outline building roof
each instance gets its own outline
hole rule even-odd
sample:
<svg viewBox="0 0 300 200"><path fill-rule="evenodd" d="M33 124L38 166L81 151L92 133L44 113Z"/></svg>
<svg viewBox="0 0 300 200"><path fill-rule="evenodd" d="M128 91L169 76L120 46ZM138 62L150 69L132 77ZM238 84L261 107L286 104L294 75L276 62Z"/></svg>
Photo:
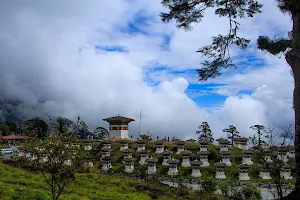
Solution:
<svg viewBox="0 0 300 200"><path fill-rule="evenodd" d="M208 151L199 151L198 154L201 155L207 155L212 154Z"/></svg>
<svg viewBox="0 0 300 200"><path fill-rule="evenodd" d="M171 151L167 150L164 151L160 154L167 156L171 155L173 153Z"/></svg>
<svg viewBox="0 0 300 200"><path fill-rule="evenodd" d="M239 169L246 169L250 168L250 165L246 164L247 163L243 163L237 167L241 168Z"/></svg>
<svg viewBox="0 0 300 200"><path fill-rule="evenodd" d="M148 154L150 152L147 150L141 150L143 151L139 151L138 153L143 154Z"/></svg>
<svg viewBox="0 0 300 200"><path fill-rule="evenodd" d="M180 154L185 156L189 156L193 153L191 152L186 150L184 152L183 150Z"/></svg>
<svg viewBox="0 0 300 200"><path fill-rule="evenodd" d="M82 139L79 141L86 143L91 143L97 140L86 139Z"/></svg>
<svg viewBox="0 0 300 200"><path fill-rule="evenodd" d="M131 141L126 139L122 139L117 141L122 144L125 144L128 143L126 144L131 143Z"/></svg>
<svg viewBox="0 0 300 200"><path fill-rule="evenodd" d="M220 151L219 153L222 155L230 155L230 151Z"/></svg>
<svg viewBox="0 0 300 200"><path fill-rule="evenodd" d="M102 153L103 152L108 152L113 150L110 148L103 148L105 147L101 148Z"/></svg>
<svg viewBox="0 0 300 200"><path fill-rule="evenodd" d="M1 139L6 140L22 140L27 138L27 136L21 136L10 135L6 136L2 136Z"/></svg>
<svg viewBox="0 0 300 200"><path fill-rule="evenodd" d="M192 161L189 163L193 166L200 166L204 163L203 162L199 160L196 160Z"/></svg>
<svg viewBox="0 0 300 200"><path fill-rule="evenodd" d="M196 142L196 140L191 138L192 139L185 140L188 142Z"/></svg>
<svg viewBox="0 0 300 200"><path fill-rule="evenodd" d="M247 149L249 150L244 150L243 149L242 154L252 154L253 153L251 149Z"/></svg>
<svg viewBox="0 0 300 200"><path fill-rule="evenodd" d="M223 138L220 138L216 140L219 144L229 144L229 141L228 140Z"/></svg>
<svg viewBox="0 0 300 200"><path fill-rule="evenodd" d="M155 163L159 160L154 158L153 158L149 158L145 160L145 162L150 163Z"/></svg>
<svg viewBox="0 0 300 200"><path fill-rule="evenodd" d="M176 141L176 144L179 145L183 145L187 142L181 140L180 141Z"/></svg>
<svg viewBox="0 0 300 200"><path fill-rule="evenodd" d="M224 168L228 167L225 163L219 162L217 163L216 163L213 165L217 168Z"/></svg>
<svg viewBox="0 0 300 200"><path fill-rule="evenodd" d="M232 139L235 141L246 142L250 139L243 137L239 137L237 138Z"/></svg>
<svg viewBox="0 0 300 200"><path fill-rule="evenodd" d="M106 156L100 159L102 161L108 161L112 160L112 156Z"/></svg>
<svg viewBox="0 0 300 200"><path fill-rule="evenodd" d="M135 160L132 158L124 158L123 161L126 162L133 162Z"/></svg>
<svg viewBox="0 0 300 200"><path fill-rule="evenodd" d="M132 153L134 151L130 149L126 149L121 152L126 153Z"/></svg>
<svg viewBox="0 0 300 200"><path fill-rule="evenodd" d="M164 143L164 141L160 140L155 141L155 144L158 145L163 145Z"/></svg>
<svg viewBox="0 0 300 200"><path fill-rule="evenodd" d="M129 123L136 120L129 118L121 116L116 116L112 117L103 119L103 121L107 121L108 123L113 122L128 123Z"/></svg>
<svg viewBox="0 0 300 200"><path fill-rule="evenodd" d="M179 160L174 159L171 159L167 160L167 163L170 164L178 164L179 162Z"/></svg>
<svg viewBox="0 0 300 200"><path fill-rule="evenodd" d="M209 141L202 139L198 141L200 143L198 144L206 145L209 143L207 142Z"/></svg>
<svg viewBox="0 0 300 200"><path fill-rule="evenodd" d="M145 144L147 142L145 141L140 139L135 141L137 142L135 143L140 144Z"/></svg>
<svg viewBox="0 0 300 200"><path fill-rule="evenodd" d="M105 144L112 144L112 140L104 140L100 143Z"/></svg>

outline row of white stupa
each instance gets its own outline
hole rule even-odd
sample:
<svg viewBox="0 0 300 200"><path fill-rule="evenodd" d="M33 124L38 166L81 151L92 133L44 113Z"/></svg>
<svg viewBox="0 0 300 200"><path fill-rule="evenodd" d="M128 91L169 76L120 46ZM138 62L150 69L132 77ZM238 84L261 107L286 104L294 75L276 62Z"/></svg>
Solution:
<svg viewBox="0 0 300 200"><path fill-rule="evenodd" d="M185 142L180 140L177 144L177 150L176 154L181 154L182 156L181 167L192 167L191 177L201 177L200 167L205 167L209 166L208 157L210 153L207 148L207 142L200 142L200 151L197 153L200 154L200 160L196 160L192 161L190 159L191 152L185 150L184 146ZM155 153L163 155L163 160L162 165L169 166L168 175L177 175L178 171L177 167L180 161L176 159L171 158L172 152L164 149L163 141L156 141L156 149ZM149 158L149 154L146 150L144 141L137 141L137 150L140 154L139 164L143 165L147 164L147 174L156 174L156 163L158 160L153 158ZM226 167L231 166L230 157L230 153L228 150L228 144L223 143L223 145L221 141L219 143L221 147L220 152L222 156L222 161L214 165L216 169L216 178L222 179L226 178L224 170ZM128 142L124 141L120 141L120 151L122 151L124 155L123 163L125 166L125 173L132 173L134 169L134 158L132 158L132 153L133 151L128 148ZM240 180L250 180L248 173L250 167L253 163L251 159L252 150L243 150L243 164L239 166L240 170L239 177ZM103 148L101 149L102 155L102 170L104 171L109 170L111 167L112 169L110 152L111 150L111 141L103 141ZM286 165L282 170L281 174L284 179L291 179L291 169ZM259 176L263 179L271 179L271 178L267 170L261 168Z"/></svg>

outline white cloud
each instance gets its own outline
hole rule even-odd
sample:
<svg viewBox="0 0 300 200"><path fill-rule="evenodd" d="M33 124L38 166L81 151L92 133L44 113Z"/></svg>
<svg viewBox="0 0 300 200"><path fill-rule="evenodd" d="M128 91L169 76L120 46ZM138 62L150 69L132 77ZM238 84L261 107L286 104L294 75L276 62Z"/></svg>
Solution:
<svg viewBox="0 0 300 200"><path fill-rule="evenodd" d="M254 123L263 123L273 126L281 126L291 121L292 112L290 102L293 83L285 62L255 50L248 51L265 60L265 66L259 70L251 68L243 74L235 74L231 77L223 76L209 82L229 84L215 89L216 93L229 95L221 109L215 108L209 113L196 104L184 93L190 83L194 83L196 78L174 74L154 72L145 77L145 71L153 66L162 65L170 66L173 70L198 68L202 58L195 51L200 47L211 42L210 38L217 33L226 33L228 22L217 17L210 11L200 25L195 26L193 32L186 32L175 27L174 23L167 24L161 23L158 14L163 10L158 1L120 1L53 1L49 2L33 1L29 3L1 2L0 7L0 79L0 96L19 99L38 108L38 113L57 115L74 119L79 115L93 128L98 125L107 126L101 119L119 114L138 119L140 110L143 109L142 132L150 131L155 135L179 136L185 139L192 137L201 121L208 121L217 135L221 135L221 130L230 124L235 124L246 134L248 126ZM259 17L245 22L249 27L243 29L243 34L255 39L260 33L266 33L269 27L277 27L278 20L282 26L278 26L283 32L291 26L279 14L271 18L266 16L278 8L268 5L268 10ZM141 14L149 17L147 24L138 27L149 34L129 34L121 31L129 22L133 22L135 17ZM94 45L105 46L124 46L129 52L109 52L94 49ZM237 92L244 89L256 90L251 96L236 97ZM151 87L143 80L150 77L161 82L157 87ZM171 37L168 50L162 49L165 34ZM132 134L136 135L139 122L131 122ZM278 120L278 115L285 119Z"/></svg>

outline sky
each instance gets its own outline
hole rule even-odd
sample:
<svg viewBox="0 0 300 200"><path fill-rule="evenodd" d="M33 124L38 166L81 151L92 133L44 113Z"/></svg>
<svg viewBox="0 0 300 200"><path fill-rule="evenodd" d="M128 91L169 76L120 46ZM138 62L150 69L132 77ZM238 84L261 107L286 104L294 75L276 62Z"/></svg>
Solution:
<svg viewBox="0 0 300 200"><path fill-rule="evenodd" d="M129 126L130 135L137 137L139 126L139 117L142 110L141 133L149 132L155 137L174 136L182 139L197 138L196 131L201 122L208 121L215 138L226 137L222 130L230 125L235 125L242 136L249 137L254 133L248 128L256 123L269 127L284 128L293 123L294 117L292 106L293 79L283 55L273 56L256 48L256 39L261 35L273 37L285 37L292 26L290 17L281 13L276 6L275 0L263 1L264 5L262 12L253 18L240 20L240 35L250 39L251 43L246 50L232 49L231 53L237 65L236 69L228 70L221 76L203 83L198 81L196 69L201 68L201 63L205 58L195 51L204 45L210 44L212 36L226 33L228 29L228 20L215 16L212 10L207 10L201 24L193 24L193 30L188 32L177 28L175 22L163 23L159 16L160 12L168 11L160 5L160 0L120 0L100 1L96 0L82 1L78 0L50 1L31 0L31 1L0 1L0 96L9 99L22 100L24 111L28 117L59 116L75 120L80 116L88 125L91 131L98 126L108 128L108 124L101 119L119 115L135 119Z"/></svg>

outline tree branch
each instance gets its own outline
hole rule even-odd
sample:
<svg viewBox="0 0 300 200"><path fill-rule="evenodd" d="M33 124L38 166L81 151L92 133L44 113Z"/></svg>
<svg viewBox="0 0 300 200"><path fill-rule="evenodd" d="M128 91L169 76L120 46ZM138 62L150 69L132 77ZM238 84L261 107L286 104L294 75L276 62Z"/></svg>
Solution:
<svg viewBox="0 0 300 200"><path fill-rule="evenodd" d="M257 44L259 49L261 50L265 50L274 55L276 55L287 50L287 49L292 47L292 43L291 40L287 39L278 39L272 40L268 37L264 36L259 36L259 38L257 40Z"/></svg>

